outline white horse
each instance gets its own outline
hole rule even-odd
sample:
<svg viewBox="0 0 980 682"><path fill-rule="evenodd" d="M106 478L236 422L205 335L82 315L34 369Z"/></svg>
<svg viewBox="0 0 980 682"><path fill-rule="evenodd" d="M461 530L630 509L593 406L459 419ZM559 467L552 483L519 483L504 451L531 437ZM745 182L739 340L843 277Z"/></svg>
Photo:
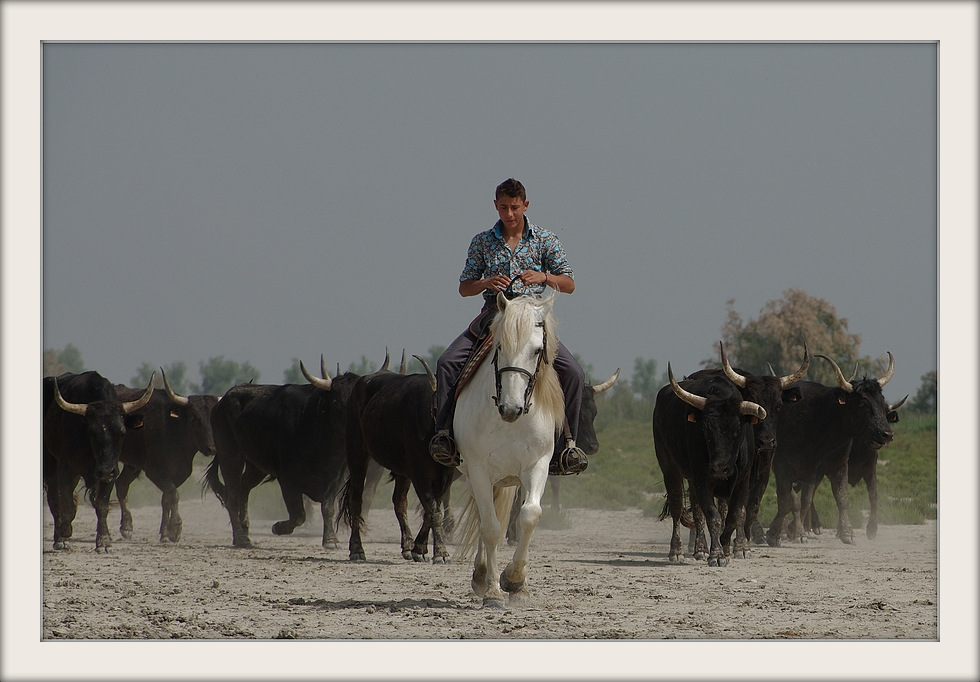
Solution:
<svg viewBox="0 0 980 682"><path fill-rule="evenodd" d="M471 586L486 607L504 608L503 590L510 593L510 604L519 605L526 601L527 558L531 535L542 514L540 502L545 488L556 435L564 420L564 397L553 363L558 344L552 310L556 293L552 289L549 296L522 296L510 301L502 293L497 296L498 313L491 325L494 347L493 360L484 362L458 396L453 425L456 441L462 461L460 467L469 493L461 517L461 550L465 557L476 547ZM502 539L510 508L518 484L527 492L517 519L518 532L514 556L498 578L497 549Z"/></svg>

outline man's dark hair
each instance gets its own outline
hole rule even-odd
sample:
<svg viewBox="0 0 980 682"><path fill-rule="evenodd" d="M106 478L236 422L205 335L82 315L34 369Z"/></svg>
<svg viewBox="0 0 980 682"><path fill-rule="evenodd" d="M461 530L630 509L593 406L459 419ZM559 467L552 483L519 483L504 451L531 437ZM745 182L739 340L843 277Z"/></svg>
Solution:
<svg viewBox="0 0 980 682"><path fill-rule="evenodd" d="M498 200L503 196L513 197L525 201L527 200L525 188L521 182L513 178L509 178L497 186L495 192L495 199Z"/></svg>

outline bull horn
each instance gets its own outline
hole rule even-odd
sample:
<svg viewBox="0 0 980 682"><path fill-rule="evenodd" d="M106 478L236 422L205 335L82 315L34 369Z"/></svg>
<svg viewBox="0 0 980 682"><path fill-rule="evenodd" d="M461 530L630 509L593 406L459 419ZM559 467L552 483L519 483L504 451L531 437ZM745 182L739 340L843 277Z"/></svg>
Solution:
<svg viewBox="0 0 980 682"><path fill-rule="evenodd" d="M144 407L149 401L153 393L153 383L155 376L155 371L151 373L151 374L146 391L142 397L134 401L124 402L121 404L124 414L130 414Z"/></svg>
<svg viewBox="0 0 980 682"><path fill-rule="evenodd" d="M780 382L781 388L785 388L802 379L806 375L810 360L807 346L804 342L804 357L801 367L793 374L780 377Z"/></svg>
<svg viewBox="0 0 980 682"><path fill-rule="evenodd" d="M834 370L838 385L840 388L849 393L853 392L853 387L851 383L845 379L841 370L835 361L829 357L821 354L816 354L816 357L824 359L830 363Z"/></svg>
<svg viewBox="0 0 980 682"><path fill-rule="evenodd" d="M189 403L189 398L178 394L171 387L167 379L164 369L160 367L166 392L170 400L174 403L181 406L187 406Z"/></svg>
<svg viewBox="0 0 980 682"><path fill-rule="evenodd" d="M300 361L300 368L303 375L309 383L322 390L330 390L332 386L332 382L329 377L319 378L312 376L305 367L302 361Z"/></svg>
<svg viewBox="0 0 980 682"><path fill-rule="evenodd" d="M620 368L617 368L614 374L606 381L592 386L594 393L597 394L604 392L613 386L619 377L620 373Z"/></svg>
<svg viewBox="0 0 980 682"><path fill-rule="evenodd" d="M407 372L406 354L406 350L404 347L401 361L399 373L402 374L406 374ZM416 358L417 356L412 355Z"/></svg>
<svg viewBox="0 0 980 682"><path fill-rule="evenodd" d="M675 394L683 401L699 410L703 410L706 404L707 399L687 391L680 386L674 377L670 363L668 361L668 376L670 384Z"/></svg>
<svg viewBox="0 0 980 682"><path fill-rule="evenodd" d="M87 403L70 403L63 398L58 387L57 378L54 378L54 397L56 402L60 408L70 413L76 414L81 416L85 416L87 408Z"/></svg>
<svg viewBox="0 0 980 682"><path fill-rule="evenodd" d="M722 342L719 343L721 359L724 371L727 377L740 388L745 388L746 384L746 378L734 371L729 362Z"/></svg>
<svg viewBox="0 0 980 682"><path fill-rule="evenodd" d="M385 359L382 365L378 371L383 371L387 370L389 366L390 360L389 350L387 346L386 347Z"/></svg>
<svg viewBox="0 0 980 682"><path fill-rule="evenodd" d="M909 396L907 394L903 399L896 404L894 405L889 405L887 410L891 411L899 409L905 403Z"/></svg>
<svg viewBox="0 0 980 682"><path fill-rule="evenodd" d="M341 374L341 371L339 362L338 361L336 368L336 376L338 376L338 378Z"/></svg>
<svg viewBox="0 0 980 682"><path fill-rule="evenodd" d="M740 414L750 416L755 416L758 420L763 420L766 418L767 414L764 408L756 403L749 401L742 401L740 404Z"/></svg>
<svg viewBox="0 0 980 682"><path fill-rule="evenodd" d="M895 368L894 363L894 358L890 351L886 351L889 358L889 365L882 377L878 379L878 383L883 388L892 377L894 373Z"/></svg>
<svg viewBox="0 0 980 682"><path fill-rule="evenodd" d="M324 379L328 379L330 378L329 374L326 369L324 357L322 353L321 354L320 362L321 376ZM339 376L339 370L338 373Z"/></svg>
<svg viewBox="0 0 980 682"><path fill-rule="evenodd" d="M435 377L432 371L426 361L422 357L413 354L413 357L419 361L422 365L424 369L429 380L430 385L433 391L436 391L437 387L437 382Z"/></svg>

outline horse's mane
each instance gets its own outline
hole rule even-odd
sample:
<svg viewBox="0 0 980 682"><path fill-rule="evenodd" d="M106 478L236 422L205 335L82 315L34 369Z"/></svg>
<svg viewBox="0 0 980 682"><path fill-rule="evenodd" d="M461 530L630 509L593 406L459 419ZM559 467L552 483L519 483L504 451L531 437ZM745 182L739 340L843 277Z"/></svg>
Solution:
<svg viewBox="0 0 980 682"><path fill-rule="evenodd" d="M508 302L502 313L495 316L491 324L491 331L494 337L506 352L512 353L522 348L538 321L538 310L542 305L541 297L520 296ZM564 419L564 398L553 362L558 348L557 323L549 306L543 320L545 337L546 363L542 365L532 398L541 409L554 416L556 423L556 432L560 429Z"/></svg>

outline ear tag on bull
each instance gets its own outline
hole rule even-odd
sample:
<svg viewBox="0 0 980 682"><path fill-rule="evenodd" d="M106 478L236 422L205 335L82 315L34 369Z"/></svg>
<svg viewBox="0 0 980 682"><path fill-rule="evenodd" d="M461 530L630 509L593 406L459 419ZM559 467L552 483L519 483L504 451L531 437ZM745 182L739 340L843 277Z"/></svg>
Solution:
<svg viewBox="0 0 980 682"><path fill-rule="evenodd" d="M842 396L837 398L840 405L846 405L846 399Z"/></svg>
<svg viewBox="0 0 980 682"><path fill-rule="evenodd" d="M688 412L687 417L687 421L693 423L697 423L697 416L692 412Z"/></svg>
<svg viewBox="0 0 980 682"><path fill-rule="evenodd" d="M144 423L143 419L139 419L131 428L136 429L142 428L144 425Z"/></svg>
<svg viewBox="0 0 980 682"><path fill-rule="evenodd" d="M175 410L171 410L170 413L170 417L173 418L179 418L179 416Z"/></svg>
<svg viewBox="0 0 980 682"><path fill-rule="evenodd" d="M750 415L749 420L749 424L754 425L758 424L759 423L759 419L754 415Z"/></svg>

